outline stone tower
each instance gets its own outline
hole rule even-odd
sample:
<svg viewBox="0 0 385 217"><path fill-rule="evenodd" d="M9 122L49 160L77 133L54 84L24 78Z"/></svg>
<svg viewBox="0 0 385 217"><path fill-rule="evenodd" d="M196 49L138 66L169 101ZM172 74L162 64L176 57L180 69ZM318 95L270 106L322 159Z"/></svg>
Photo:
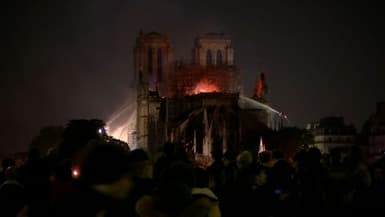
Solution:
<svg viewBox="0 0 385 217"><path fill-rule="evenodd" d="M224 34L220 33L208 33L198 36L195 40L195 46L193 49L193 62L202 66L212 65L216 66L217 65L227 65L231 66L234 65L234 50L233 50L230 37Z"/></svg>
<svg viewBox="0 0 385 217"><path fill-rule="evenodd" d="M167 37L155 32L146 33L146 34L141 31L138 36L136 41L136 45L134 49L134 57L135 79L138 83L139 79L139 74L141 71L143 81L148 82L148 87L150 91L159 91L160 96L168 96L168 82L170 77L172 77L171 73L173 69L174 62L173 53L173 49L170 41Z"/></svg>
<svg viewBox="0 0 385 217"><path fill-rule="evenodd" d="M154 142L158 141L159 132L158 127L159 113L158 111L162 97L166 97L170 95L169 84L173 67L173 49L168 38L156 32L144 33L140 31L134 50L134 78L136 82L137 90L137 142L140 148L151 151Z"/></svg>

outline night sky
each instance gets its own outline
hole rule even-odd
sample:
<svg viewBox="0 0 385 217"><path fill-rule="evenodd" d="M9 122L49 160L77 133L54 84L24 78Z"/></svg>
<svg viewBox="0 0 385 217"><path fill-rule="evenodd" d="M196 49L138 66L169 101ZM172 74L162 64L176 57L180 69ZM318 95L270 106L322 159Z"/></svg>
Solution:
<svg viewBox="0 0 385 217"><path fill-rule="evenodd" d="M133 66L133 47L139 30L160 32L170 37L174 45L177 58L190 59L194 36L208 32L223 32L232 36L237 66L241 69L242 82L245 95L252 95L253 86L259 73L264 71L269 87L268 97L273 107L287 114L292 125L301 126L329 115L343 115L348 123L353 123L359 128L375 109L376 101L385 100L385 37L384 8L368 1L354 3L350 1L343 5L341 1L279 1L239 0L235 1L221 0L167 1L151 0L68 0L64 1L44 0L21 0L3 4L0 11L4 17L1 21L2 37L1 43L0 116L0 155L27 149L29 142L42 126L61 125L74 118L94 118L106 119L130 97L129 84L132 78Z"/></svg>

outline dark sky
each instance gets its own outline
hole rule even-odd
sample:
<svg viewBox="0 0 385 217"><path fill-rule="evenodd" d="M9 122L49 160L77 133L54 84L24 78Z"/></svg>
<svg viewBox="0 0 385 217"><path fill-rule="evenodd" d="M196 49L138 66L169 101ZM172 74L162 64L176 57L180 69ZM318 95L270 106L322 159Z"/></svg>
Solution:
<svg viewBox="0 0 385 217"><path fill-rule="evenodd" d="M272 106L287 114L293 125L303 126L307 123L329 115L341 115L361 129L362 122L375 110L375 102L385 99L385 83L384 8L369 1L341 4L341 1L279 1L239 0L235 1L221 0L168 1L152 0L68 0L64 1L44 0L21 0L2 5L0 12L4 17L1 22L2 35L6 38L1 40L0 119L0 155L20 150L26 150L31 139L42 126L64 124L68 119L97 117L106 120L130 95L129 83L132 77L132 49L139 30L160 32L169 36L174 44L176 56L189 59L194 37L204 32L224 32L232 36L237 63L241 70L244 93L250 95L257 76L263 69L269 85L269 98Z"/></svg>

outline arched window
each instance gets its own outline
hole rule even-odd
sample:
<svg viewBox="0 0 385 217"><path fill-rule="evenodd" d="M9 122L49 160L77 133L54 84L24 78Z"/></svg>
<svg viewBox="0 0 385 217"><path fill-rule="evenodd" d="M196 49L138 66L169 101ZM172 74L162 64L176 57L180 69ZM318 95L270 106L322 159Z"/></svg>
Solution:
<svg viewBox="0 0 385 217"><path fill-rule="evenodd" d="M151 75L152 75L153 63L153 50L154 49L150 48L148 50L148 59L147 57L148 61L148 74Z"/></svg>
<svg viewBox="0 0 385 217"><path fill-rule="evenodd" d="M162 81L162 68L163 64L161 63L163 63L162 56L162 50L159 48L157 52L157 75L158 81Z"/></svg>
<svg viewBox="0 0 385 217"><path fill-rule="evenodd" d="M222 56L222 52L223 51L219 50L217 52L217 65L222 65L223 63Z"/></svg>
<svg viewBox="0 0 385 217"><path fill-rule="evenodd" d="M207 55L206 53L207 57L206 55L207 62L207 65L212 65L212 53L210 49L208 50L207 51Z"/></svg>

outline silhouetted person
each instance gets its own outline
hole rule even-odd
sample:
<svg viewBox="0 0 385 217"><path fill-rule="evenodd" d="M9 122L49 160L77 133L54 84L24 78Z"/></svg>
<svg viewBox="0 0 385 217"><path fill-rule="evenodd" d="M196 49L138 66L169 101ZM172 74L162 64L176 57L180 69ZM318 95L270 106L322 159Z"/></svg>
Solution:
<svg viewBox="0 0 385 217"><path fill-rule="evenodd" d="M153 172L153 168L152 163L149 158L146 152L142 149L136 149L132 151L131 150L130 154L130 161L132 165L133 174L133 178L134 188L129 197L127 202L121 205L123 205L120 209L127 213L127 216L135 216L136 212L135 208L138 200L145 195L150 195L155 187L155 184L152 178Z"/></svg>
<svg viewBox="0 0 385 217"><path fill-rule="evenodd" d="M2 161L2 171L0 173L0 184L2 184L6 179L6 172L9 167L15 167L15 161L13 159L7 158Z"/></svg>
<svg viewBox="0 0 385 217"><path fill-rule="evenodd" d="M282 192L275 192L271 185L268 180L268 175L265 167L257 166L251 170L254 177L254 181L252 187L252 194L250 200L246 202L248 202L246 210L243 212L248 211L245 215L262 217L272 216L277 210L277 199L278 195L273 195L279 193L284 193Z"/></svg>
<svg viewBox="0 0 385 217"><path fill-rule="evenodd" d="M190 204L193 199L192 194L192 190L194 183L194 171L191 164L182 161L178 161L171 164L171 165L162 171L159 181L159 183L154 192L150 195L142 197L138 202L136 209L138 214L142 217L159 216L176 217L180 215L183 211Z"/></svg>
<svg viewBox="0 0 385 217"><path fill-rule="evenodd" d="M5 174L5 181L0 186L0 216L5 217L15 217L24 206L26 202L24 186L20 184L17 178L16 171L15 167L7 167Z"/></svg>
<svg viewBox="0 0 385 217"><path fill-rule="evenodd" d="M272 167L274 162L273 163L272 153L269 151L265 151L260 153L259 154L259 162L263 167L267 168L267 169Z"/></svg>
<svg viewBox="0 0 385 217"><path fill-rule="evenodd" d="M212 177L213 177L215 185L215 187L220 188L220 189L223 188L224 182L223 184L224 178L224 164L222 160L223 155L221 150L215 150L211 153L214 160L214 161L207 169Z"/></svg>
<svg viewBox="0 0 385 217"><path fill-rule="evenodd" d="M230 149L225 152L223 158L224 167L223 176L223 185L225 186L231 184L232 184L236 181L238 174L238 169L236 161L236 152Z"/></svg>
<svg viewBox="0 0 385 217"><path fill-rule="evenodd" d="M184 211L182 215L185 216L198 217L202 216L202 217L206 216L213 217L220 217L221 215L219 205L219 201L217 196L210 188L210 178L209 173L205 170L201 168L195 168L195 179L194 186L192 189L192 194L193 200L190 204Z"/></svg>
<svg viewBox="0 0 385 217"><path fill-rule="evenodd" d="M62 197L62 195L73 193L75 189L73 175L73 167L72 162L68 159L58 163L60 164L56 166L54 173L54 175L51 180L51 186L50 199L52 206L55 206L58 198Z"/></svg>
<svg viewBox="0 0 385 217"><path fill-rule="evenodd" d="M284 160L285 155L284 154L282 151L276 150L274 152L273 150L272 157L273 161L275 162L280 160Z"/></svg>
<svg viewBox="0 0 385 217"><path fill-rule="evenodd" d="M221 211L224 216L239 216L246 215L247 211L249 207L248 198L252 197L252 187L254 183L254 176L252 172L252 165L253 159L252 154L248 151L243 151L237 156L236 161L238 169L237 176L235 182L229 185L226 185L223 193L223 197L220 202L221 202Z"/></svg>
<svg viewBox="0 0 385 217"><path fill-rule="evenodd" d="M170 166L171 164L175 159L176 152L177 146L176 148L176 143L166 142L163 147L163 152L162 154L155 163L154 166L153 173L153 177L155 181L159 181L160 176L163 170Z"/></svg>
<svg viewBox="0 0 385 217"><path fill-rule="evenodd" d="M385 169L383 165L378 164L374 164L373 166L372 173L372 184L368 192L367 211L366 213L373 216L378 213L384 212L383 211L383 206L385 203Z"/></svg>
<svg viewBox="0 0 385 217"><path fill-rule="evenodd" d="M296 196L294 190L294 181L295 171L289 162L284 159L284 154L280 152L276 152L275 157L275 162L273 166L269 171L269 180L270 184L273 189L275 196L276 202L274 211L276 216L291 216L296 214L293 212L295 208L295 202Z"/></svg>
<svg viewBox="0 0 385 217"><path fill-rule="evenodd" d="M269 176L271 183L275 188L279 188L287 192L293 191L292 190L294 173L295 173L294 169L289 162L284 159L284 154L281 152L275 152L275 157L274 155L275 162L272 168L270 168L270 172Z"/></svg>
<svg viewBox="0 0 385 217"><path fill-rule="evenodd" d="M131 163L128 153L124 148L119 145L112 143L102 142L104 143L89 144L85 150L84 158L81 165L79 180L76 185L76 191L72 194L62 198L58 198L58 202L55 208L55 216L68 217L74 216L78 217L99 216L120 216L125 214L119 212L120 202L128 197L133 187Z"/></svg>
<svg viewBox="0 0 385 217"><path fill-rule="evenodd" d="M298 189L301 196L300 198L301 214L303 216L324 216L325 206L325 191L324 191L326 172L324 168L320 163L321 157L321 153L319 149L315 148L310 148L307 152L303 164L299 166L298 176L300 184L297 189Z"/></svg>
<svg viewBox="0 0 385 217"><path fill-rule="evenodd" d="M368 205L368 196L367 192L371 184L371 178L369 170L363 160L363 154L361 148L357 146L353 146L350 154L345 160L346 165L350 183L351 187L351 192L352 204L353 212L355 213L364 211Z"/></svg>
<svg viewBox="0 0 385 217"><path fill-rule="evenodd" d="M326 195L326 199L328 207L329 213L333 213L339 216L346 215L348 214L349 208L351 210L350 203L347 199L351 190L349 177L346 169L342 163L341 155L341 151L338 149L332 149L330 152L330 164L328 168L326 184L325 191Z"/></svg>
<svg viewBox="0 0 385 217"><path fill-rule="evenodd" d="M46 159L42 158L40 151L36 148L32 148L29 153L28 160L25 165L20 168L20 182L24 185L27 197L28 216L32 217L39 217L50 216L50 184L51 166Z"/></svg>

